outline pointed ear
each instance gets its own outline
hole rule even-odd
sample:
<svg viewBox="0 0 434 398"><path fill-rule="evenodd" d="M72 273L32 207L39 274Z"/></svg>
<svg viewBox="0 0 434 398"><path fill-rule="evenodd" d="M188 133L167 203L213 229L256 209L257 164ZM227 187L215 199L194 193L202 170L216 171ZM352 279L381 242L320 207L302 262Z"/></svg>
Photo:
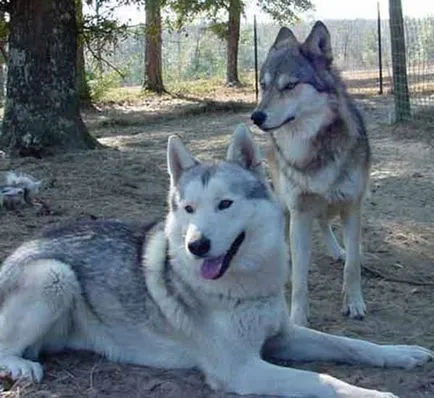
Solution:
<svg viewBox="0 0 434 398"><path fill-rule="evenodd" d="M239 124L232 136L230 144L227 153L227 161L241 165L244 168L251 171L261 177L265 177L265 172L263 166L263 160L259 148L254 141L249 128L244 124Z"/></svg>
<svg viewBox="0 0 434 398"><path fill-rule="evenodd" d="M314 25L309 35L301 47L304 54L310 59L316 62L320 61L327 69L331 65L333 58L331 46L331 40L329 32L325 25L321 21L317 21Z"/></svg>
<svg viewBox="0 0 434 398"><path fill-rule="evenodd" d="M273 44L270 50L278 50L282 48L288 48L295 47L299 45L299 43L292 31L288 28L286 27L282 27L279 31Z"/></svg>
<svg viewBox="0 0 434 398"><path fill-rule="evenodd" d="M171 185L175 185L183 172L199 163L192 155L188 149L184 145L181 140L178 136L173 135L169 137L167 149L167 160L168 172L170 176L171 180Z"/></svg>

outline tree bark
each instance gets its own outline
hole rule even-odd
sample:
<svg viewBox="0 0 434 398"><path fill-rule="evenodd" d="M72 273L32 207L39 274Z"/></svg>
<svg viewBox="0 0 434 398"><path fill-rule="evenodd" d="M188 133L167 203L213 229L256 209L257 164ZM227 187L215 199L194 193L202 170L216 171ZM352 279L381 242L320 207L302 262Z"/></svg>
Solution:
<svg viewBox="0 0 434 398"><path fill-rule="evenodd" d="M163 82L162 71L162 37L161 14L161 5L160 0L146 0L146 18L145 41L145 65L144 88L161 95L165 90Z"/></svg>
<svg viewBox="0 0 434 398"><path fill-rule="evenodd" d="M230 0L229 7L228 32L227 43L227 64L226 83L231 86L236 86L241 85L238 76L238 51L240 32L241 0Z"/></svg>
<svg viewBox="0 0 434 398"><path fill-rule="evenodd" d="M411 115L409 92L407 79L406 56L406 49L401 0L389 0L389 20L391 40L392 69L393 71L393 84L395 108L395 121L398 122L404 121L409 119Z"/></svg>
<svg viewBox="0 0 434 398"><path fill-rule="evenodd" d="M89 134L80 116L76 86L77 30L74 1L69 0L16 0L11 3L8 72L7 90L3 130L0 136L0 145L13 155L40 157L52 153L95 148L99 146L98 141Z"/></svg>
<svg viewBox="0 0 434 398"><path fill-rule="evenodd" d="M6 51L6 47L7 39L5 38L1 38L0 43L0 104L3 105L5 97L4 87L5 85L5 66L7 61L6 58L7 56ZM5 15L3 11L0 11L0 24L2 24L2 26L6 23L5 19Z"/></svg>
<svg viewBox="0 0 434 398"><path fill-rule="evenodd" d="M84 46L82 35L80 31L82 26L83 20L83 9L82 0L75 0L76 8L76 17L77 23L79 30L77 38L77 69L76 82L80 108L87 108L91 107L92 103L91 99L90 90L86 77L85 67Z"/></svg>

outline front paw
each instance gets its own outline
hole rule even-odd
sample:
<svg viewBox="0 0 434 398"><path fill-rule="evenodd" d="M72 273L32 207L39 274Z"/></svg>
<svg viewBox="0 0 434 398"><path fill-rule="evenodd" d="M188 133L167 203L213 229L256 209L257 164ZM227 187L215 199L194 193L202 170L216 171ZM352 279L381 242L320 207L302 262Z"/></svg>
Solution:
<svg viewBox="0 0 434 398"><path fill-rule="evenodd" d="M351 318L361 320L365 317L366 311L366 307L361 290L357 288L358 289L348 289L344 288L344 293L343 306L342 310L344 315L348 316Z"/></svg>
<svg viewBox="0 0 434 398"><path fill-rule="evenodd" d="M21 380L23 379L36 382L41 382L43 375L43 371L42 367L38 362L34 362L17 356L5 356L0 358L0 378L9 378L13 380Z"/></svg>
<svg viewBox="0 0 434 398"><path fill-rule="evenodd" d="M409 369L425 364L425 363L434 359L434 352L430 350L423 347L412 345L389 345L381 347L384 349L383 367L393 367Z"/></svg>

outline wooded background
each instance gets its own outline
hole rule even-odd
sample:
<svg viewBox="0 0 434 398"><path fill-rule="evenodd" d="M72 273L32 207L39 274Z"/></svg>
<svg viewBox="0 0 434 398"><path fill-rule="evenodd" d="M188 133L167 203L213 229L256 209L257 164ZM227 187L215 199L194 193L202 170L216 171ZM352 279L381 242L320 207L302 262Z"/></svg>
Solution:
<svg viewBox="0 0 434 398"><path fill-rule="evenodd" d="M0 144L10 154L43 156L45 152L98 147L98 142L90 137L80 117L80 110L105 101L117 102L113 89L134 86L158 95L184 91L201 93L207 86L226 86L234 89L254 87L255 75L254 45L257 45L259 64L263 61L279 27L286 23L302 41L314 21L301 21L298 16L315 5L309 0L257 0L256 5L274 22L257 24L257 44L254 43L253 20L241 25L245 9L253 1L243 0L121 0L117 2L106 0L69 0L0 0L0 34L1 70L0 87L7 86L4 116ZM434 90L434 16L417 19L404 17L400 0L389 0L389 15L375 19L376 9L371 20L324 20L330 30L335 64L342 72L351 94L362 95L393 95L395 104L389 115L390 123L415 119L433 123ZM136 5L138 11L146 14L146 24L133 26L118 23L115 10L126 5Z"/></svg>

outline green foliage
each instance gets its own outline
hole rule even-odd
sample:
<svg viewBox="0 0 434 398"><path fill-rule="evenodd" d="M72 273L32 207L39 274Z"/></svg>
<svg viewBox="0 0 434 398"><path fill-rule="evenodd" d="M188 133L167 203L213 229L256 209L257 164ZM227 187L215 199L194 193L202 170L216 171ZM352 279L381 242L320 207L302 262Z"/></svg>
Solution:
<svg viewBox="0 0 434 398"><path fill-rule="evenodd" d="M126 0L116 2L114 6L109 0L86 0L87 4L94 6L94 13L84 16L78 19L78 26L79 38L84 45L86 51L93 59L96 63L99 75L103 75L105 65L114 70L123 78L123 73L114 65L108 61L108 58L113 55L112 52L116 45L127 37L129 27L125 24L119 24L114 17L114 12L117 7L123 4L130 4ZM77 7L82 7L77 0Z"/></svg>
<svg viewBox="0 0 434 398"><path fill-rule="evenodd" d="M0 63L2 64L6 62L7 52L6 47L8 39L10 26L8 21L5 21L4 14L0 16Z"/></svg>
<svg viewBox="0 0 434 398"><path fill-rule="evenodd" d="M185 74L185 78L190 79L197 78L201 79L220 75L224 70L225 65L224 60L220 57L216 53L212 48L207 47L202 50L201 54L196 54L191 60L188 66Z"/></svg>
<svg viewBox="0 0 434 398"><path fill-rule="evenodd" d="M115 88L119 88L121 84L121 78L118 72L113 71L111 72L102 73L96 72L87 72L87 78L91 94L91 98L93 102L100 102L103 98L111 89Z"/></svg>
<svg viewBox="0 0 434 398"><path fill-rule="evenodd" d="M228 32L228 25L227 18L230 2L239 4L239 12L242 13L244 9L244 2L240 0L220 0L216 1L208 0L183 0L179 1L169 0L166 3L166 7L170 9L175 15L174 22L169 19L166 22L175 29L179 30L188 24L192 23L195 19L200 18L205 19L208 23L208 27L219 39L226 39Z"/></svg>
<svg viewBox="0 0 434 398"><path fill-rule="evenodd" d="M0 21L0 41L4 41L7 40L9 33L9 22L7 21L3 18L1 18Z"/></svg>
<svg viewBox="0 0 434 398"><path fill-rule="evenodd" d="M225 39L227 37L228 33L228 27L227 23L223 22L215 21L209 25L209 30L219 38L221 39Z"/></svg>
<svg viewBox="0 0 434 398"><path fill-rule="evenodd" d="M193 22L194 19L198 17L202 17L215 22L221 10L228 10L228 0L219 0L215 1L211 0L165 0L165 6L172 11L174 18L168 18L166 22L175 30L180 30L185 26Z"/></svg>
<svg viewBox="0 0 434 398"><path fill-rule="evenodd" d="M162 56L164 77L166 81L190 80L196 78L208 78L212 76L224 77L226 65L225 41L228 35L228 16L229 10L243 13L246 4L246 0L160 0L159 4L166 9L166 24L169 28L169 32L179 36L181 32L188 34L186 26L199 17L206 21L206 26L200 27L201 35L187 48L180 48L180 37L177 46L167 45L166 39L173 39L167 37L163 38L164 47ZM101 54L104 54L105 66L114 67L116 63L112 59L119 58L118 54L113 54L113 49L132 32L124 26L119 26L113 18L114 7L125 4L152 5L152 0L122 0L115 3L108 0L93 0L92 2L99 12L92 16L84 19L82 32L87 49L97 60L100 75L103 71ZM267 12L274 17L284 21L293 20L296 12L304 10L312 6L310 0L261 0L257 3ZM130 55L129 60L134 66L133 71L127 75L122 76L128 82L136 81L140 73L138 68L141 61L137 54L144 54L144 43L139 38L140 47L136 54ZM241 62L243 67L252 68L253 64L248 42L251 42L251 34L241 34L240 41L240 51L249 58L247 62ZM95 79L93 92L99 93L99 88L104 90L106 78ZM143 27L139 27L136 31L137 35L144 36Z"/></svg>
<svg viewBox="0 0 434 398"><path fill-rule="evenodd" d="M79 32L87 48L93 53L104 50L107 54L108 49L126 37L128 30L127 24L119 24L116 19L113 19L112 10L102 14L87 15L83 17L82 25L79 28Z"/></svg>
<svg viewBox="0 0 434 398"><path fill-rule="evenodd" d="M108 88L100 97L98 103L103 104L114 103L118 104L141 105L148 98L154 95L146 91L140 86L135 86L133 87L116 87Z"/></svg>
<svg viewBox="0 0 434 398"><path fill-rule="evenodd" d="M225 74L225 65L226 53L225 42L217 37L205 26L195 26L193 25L185 28L182 32L164 32L163 37L163 72L165 80L168 84L175 82L214 77L223 78Z"/></svg>
<svg viewBox="0 0 434 398"><path fill-rule="evenodd" d="M209 0L167 0L166 5L175 15L175 19L174 28L177 30L192 22L194 18L201 17L209 21L215 32L219 38L225 38L227 31L222 29L221 25L227 23L227 13L231 3L239 6L239 12L243 14L247 1L222 0L215 1ZM273 18L277 23L290 23L297 20L297 14L313 7L312 0L257 0L256 2L259 7Z"/></svg>
<svg viewBox="0 0 434 398"><path fill-rule="evenodd" d="M169 86L170 91L176 94L188 95L195 96L204 97L211 96L217 91L223 87L225 82L223 78L211 77L213 78L200 78L193 80L188 80L182 81L172 82Z"/></svg>
<svg viewBox="0 0 434 398"><path fill-rule="evenodd" d="M280 24L291 23L299 19L298 18L297 14L304 11L310 10L313 6L312 1L308 0L257 0L258 6L262 8L262 10L271 16L274 20Z"/></svg>

